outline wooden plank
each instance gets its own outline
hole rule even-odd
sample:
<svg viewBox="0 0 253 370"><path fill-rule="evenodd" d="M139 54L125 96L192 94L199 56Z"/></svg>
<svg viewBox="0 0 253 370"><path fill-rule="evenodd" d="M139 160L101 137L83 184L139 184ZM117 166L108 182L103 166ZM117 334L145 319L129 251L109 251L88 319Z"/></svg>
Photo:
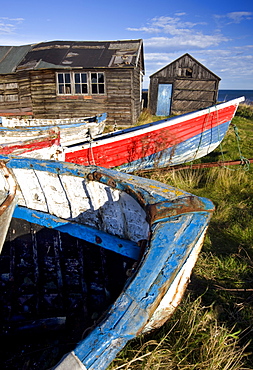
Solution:
<svg viewBox="0 0 253 370"><path fill-rule="evenodd" d="M95 244L101 247L136 260L139 258L140 246L135 242L126 239L120 238L116 235L111 235L107 233L89 226L70 221L38 211L30 210L21 206L17 206L12 217L22 219L49 228L55 229L91 243Z"/></svg>
<svg viewBox="0 0 253 370"><path fill-rule="evenodd" d="M52 173L40 171L34 171L39 183L39 185L43 192L45 198L44 198L48 208L48 212L62 218L70 218L71 216L70 201L66 195L66 193L61 181L58 175ZM34 206L31 205L30 208L34 209Z"/></svg>
<svg viewBox="0 0 253 370"><path fill-rule="evenodd" d="M44 192L41 188L40 184L35 171L28 169L24 169L16 168L12 170L16 178L19 185L18 199L18 203L25 206L29 208L34 208L41 211L48 212L48 209ZM29 181L29 187L26 185Z"/></svg>

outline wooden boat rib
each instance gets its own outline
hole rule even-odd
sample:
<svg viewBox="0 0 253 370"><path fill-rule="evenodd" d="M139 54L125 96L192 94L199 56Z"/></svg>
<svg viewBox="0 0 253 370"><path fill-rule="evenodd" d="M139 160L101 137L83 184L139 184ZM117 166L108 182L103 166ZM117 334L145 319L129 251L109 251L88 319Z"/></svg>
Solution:
<svg viewBox="0 0 253 370"><path fill-rule="evenodd" d="M115 168L121 171L128 172L132 172L136 170L149 169L178 165L184 163L203 157L213 151L220 143L223 139L240 102L244 101L244 97L242 97L201 110L172 118L101 135L89 141L63 145L57 149L53 159L85 165L95 165L107 168ZM37 157L48 158L45 150L44 152L36 153ZM33 156L35 153L30 153L29 156Z"/></svg>
<svg viewBox="0 0 253 370"><path fill-rule="evenodd" d="M72 266L78 266L79 272L84 277L88 266L82 265L87 259L84 255L86 248L91 252L97 248L100 254L109 253L112 257L109 272L113 273L122 263L118 265L118 257L123 258L125 281L118 292L118 297L110 293L118 279L105 277L107 289L98 286L99 268L92 268L93 280L90 284L93 298L101 300L103 294L108 305L108 295L115 297L109 308L90 330L84 325L83 310L87 313L89 309L87 292L89 291L82 277L82 284L75 284L75 288L83 286L81 295L82 320L75 309L70 310L79 324L72 326L80 333L80 322L84 333L83 338L76 339L77 344L59 364L54 364L56 369L105 369L128 341L136 336L160 326L171 315L181 299L202 244L213 209L213 204L205 198L200 198L176 188L154 181L95 166L83 166L67 163L24 158L8 158L0 156L2 166L6 166L14 178L17 185L18 205L14 212L14 220L36 224L40 229L32 238L36 237L36 243L31 247L36 256L51 245L56 254L61 255L65 247L61 241L58 247L46 237L47 233L61 233L56 237L62 240L65 234L78 239L78 258L71 259ZM44 301L52 302L67 290L63 286L74 279L64 279L61 272L66 263L56 263L45 273L37 273L37 284L30 284L27 288L42 286L38 281L51 271L58 271L56 275L54 299L41 287ZM18 241L17 227L15 233L10 234L11 240L4 246ZM66 247L72 255L74 251L73 241ZM40 261L48 260L48 251L43 257L34 259ZM23 296L21 290L19 302L30 302ZM23 315L27 314L29 303L23 305ZM88 247L79 247L82 241L90 243ZM35 306L38 307L39 292L33 294L37 297ZM42 243L39 238L41 232L44 236ZM47 289L53 289L47 280ZM62 311L60 316L66 317L66 312ZM18 250L26 248L22 243ZM109 280L114 282L109 288ZM78 275L75 271L75 282ZM6 249L2 249L6 257ZM72 294L71 300L76 302ZM34 320L39 318L36 313ZM58 261L54 254L54 260Z"/></svg>
<svg viewBox="0 0 253 370"><path fill-rule="evenodd" d="M16 192L16 184L13 178L10 174L6 167L0 165L0 174L1 172L0 179L0 253L2 248L9 226L16 202L15 198Z"/></svg>

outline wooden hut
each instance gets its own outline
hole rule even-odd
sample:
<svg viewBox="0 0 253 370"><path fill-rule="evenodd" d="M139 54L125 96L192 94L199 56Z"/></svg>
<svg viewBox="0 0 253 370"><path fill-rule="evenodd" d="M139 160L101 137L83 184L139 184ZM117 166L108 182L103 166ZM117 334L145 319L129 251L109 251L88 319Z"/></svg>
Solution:
<svg viewBox="0 0 253 370"><path fill-rule="evenodd" d="M109 124L130 125L135 123L141 112L141 102L142 82L144 71L143 44L142 40L126 40L122 41L54 41L22 46L0 46L0 115L31 115L36 118L59 118L88 116L106 112Z"/></svg>
<svg viewBox="0 0 253 370"><path fill-rule="evenodd" d="M220 78L195 59L187 53L182 56L150 76L149 97L149 107L152 113L153 114L165 116L172 114L182 114L201 109L207 107L216 103L218 94L218 87Z"/></svg>

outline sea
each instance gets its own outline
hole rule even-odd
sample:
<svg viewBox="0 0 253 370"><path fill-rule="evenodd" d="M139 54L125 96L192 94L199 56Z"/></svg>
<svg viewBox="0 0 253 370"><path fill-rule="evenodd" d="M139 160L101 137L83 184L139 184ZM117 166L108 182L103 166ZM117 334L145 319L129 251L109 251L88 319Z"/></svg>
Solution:
<svg viewBox="0 0 253 370"><path fill-rule="evenodd" d="M218 102L221 102L231 100L240 97L244 96L245 98L245 103L252 105L253 103L253 90L224 90L222 89L218 91Z"/></svg>

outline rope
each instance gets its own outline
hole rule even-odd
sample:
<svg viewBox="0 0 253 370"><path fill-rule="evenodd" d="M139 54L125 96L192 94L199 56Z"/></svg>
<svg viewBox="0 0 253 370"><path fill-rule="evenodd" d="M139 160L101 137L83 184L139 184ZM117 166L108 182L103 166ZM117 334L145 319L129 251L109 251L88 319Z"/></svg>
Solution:
<svg viewBox="0 0 253 370"><path fill-rule="evenodd" d="M194 157L191 162L193 162L195 159L198 153L200 147L202 143L204 132L209 120L210 114L210 109L209 107L208 112L207 118L204 122L204 125L203 125L201 134L197 149L196 149Z"/></svg>
<svg viewBox="0 0 253 370"><path fill-rule="evenodd" d="M89 144L90 144L89 148L92 159L92 163L90 164L95 165L96 165L94 157L92 145L93 139L91 133L90 135L90 131L88 128L89 140Z"/></svg>
<svg viewBox="0 0 253 370"><path fill-rule="evenodd" d="M235 124L230 124L233 126L236 138L237 145L239 153L241 163L240 163L245 171L248 171L250 167L250 161L245 157L242 154L239 141L241 140L240 138L238 129ZM193 165L193 161L195 158L202 142L204 128L205 128L208 122L210 114L210 108L209 111L207 121L205 121L204 127L202 131L202 134L199 141L198 147L195 153L194 159L191 162L191 166ZM222 143L222 139L220 139L220 129L219 124L217 125L218 133L218 140L220 143L219 145L222 157L222 161L225 162L224 151L223 153ZM233 169L227 166L223 165L223 167L233 171L240 169ZM216 106L216 122L218 123L218 111Z"/></svg>
<svg viewBox="0 0 253 370"><path fill-rule="evenodd" d="M243 165L245 170L249 170L250 165L250 161L245 157L242 154L241 148L240 147L240 143L239 143L241 139L239 135L239 132L237 126L234 124L232 124L235 134L238 148L239 153L241 162L241 165Z"/></svg>
<svg viewBox="0 0 253 370"><path fill-rule="evenodd" d="M240 147L240 143L239 143L241 139L239 135L239 132L237 127L235 124L231 124L234 130L235 135L236 137L236 141L239 154L241 163L240 163L244 170L247 171L249 170L250 166L250 162L247 158L242 155L242 152ZM223 162L225 162L224 154L222 146L222 144L220 141L220 148ZM223 167L228 169L232 171L235 171L239 169L233 169L228 167L224 165ZM219 125L218 127L218 139L219 137Z"/></svg>

